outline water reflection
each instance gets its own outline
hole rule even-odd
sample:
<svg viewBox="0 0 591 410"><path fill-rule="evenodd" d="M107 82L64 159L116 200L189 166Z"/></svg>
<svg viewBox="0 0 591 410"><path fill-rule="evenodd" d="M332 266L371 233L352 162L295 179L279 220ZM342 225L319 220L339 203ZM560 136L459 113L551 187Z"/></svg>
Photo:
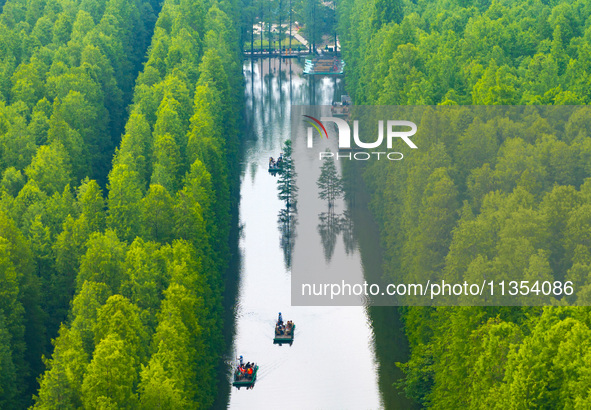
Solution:
<svg viewBox="0 0 591 410"><path fill-rule="evenodd" d="M326 202L327 206L327 211L319 213L318 217L319 221L317 229L322 241L325 260L329 263L333 256L339 235L342 235L347 256L355 250L355 239L353 229L353 222L351 219L349 210L346 206L342 213L336 213L337 206L336 201L341 198L345 197L344 182L338 173L333 157L329 155L327 155L321 168L320 175L317 181L318 191L318 198ZM325 152L328 154L332 154L329 148Z"/></svg>
<svg viewBox="0 0 591 410"><path fill-rule="evenodd" d="M353 222L350 215L350 211L346 210L339 214L334 213L334 207L330 210L326 212L322 212L318 215L319 223L317 227L318 232L322 240L324 254L326 262L330 262L334 253L335 247L339 237L342 236L345 252L348 256L357 250L357 242L354 235Z"/></svg>
<svg viewBox="0 0 591 410"><path fill-rule="evenodd" d="M288 208L280 209L278 220L279 229L281 234L280 243L283 253L285 266L288 270L291 268L292 254L295 243L296 236L297 214L293 209Z"/></svg>
<svg viewBox="0 0 591 410"><path fill-rule="evenodd" d="M402 330L403 326L398 306L373 306L369 305L368 310L372 324L372 329L374 336L373 341L378 362L379 386L385 409L413 409L420 408L417 404L406 398L402 390L396 383L404 377L402 370L395 363L408 361L408 343ZM368 209L370 198L362 179L363 169L360 164L353 162L341 168L346 194L345 198L354 230L355 246L359 247L365 278L368 282L380 283L384 287L383 277L382 250L379 237L376 233L378 228Z"/></svg>
<svg viewBox="0 0 591 410"><path fill-rule="evenodd" d="M235 316L227 321L231 347L227 354L228 362L239 354L260 364L256 390L227 390L231 386L232 368L228 364L225 379L221 380L220 396L215 408L273 409L279 407L299 409L315 408L330 409L336 408L375 409L388 407L388 397L382 397L381 383L390 386L395 379L389 376L378 382L380 365L376 360L373 331L365 307L348 307L291 306L291 253L294 248L297 227L298 248L305 239L303 226L309 226L314 233L313 244L321 255L320 236L316 231L318 211L328 211L328 206L314 209L309 220L304 220L304 169L299 169L299 192L288 201L278 197L278 182L281 176L274 177L268 173L268 158L275 157L284 149L283 143L290 138L290 104L330 104L342 94L340 79L302 77L300 66L288 60L268 59L245 63L246 125L243 136L242 174L239 204L239 225L243 227L236 247L240 264L236 269L234 283L238 288L226 300L228 310ZM343 249L353 249L352 221L339 199L333 208L333 216L343 243L337 240L335 256ZM297 323L297 344L280 347L272 343L276 316L279 311ZM355 379L345 372L335 370L344 357L348 367L355 370ZM394 352L389 334L382 341L389 352ZM335 342L335 335L340 333L347 328L347 336ZM315 176L310 187L316 196Z"/></svg>
<svg viewBox="0 0 591 410"><path fill-rule="evenodd" d="M319 223L317 227L318 232L321 237L325 260L330 262L334 253L339 233L339 222L333 212L329 211L330 212L323 212L319 214Z"/></svg>
<svg viewBox="0 0 591 410"><path fill-rule="evenodd" d="M352 218L348 209L343 212L341 218L340 227L340 231L342 235L345 248L346 254L350 254L357 250L357 242L355 237L353 227L354 229Z"/></svg>

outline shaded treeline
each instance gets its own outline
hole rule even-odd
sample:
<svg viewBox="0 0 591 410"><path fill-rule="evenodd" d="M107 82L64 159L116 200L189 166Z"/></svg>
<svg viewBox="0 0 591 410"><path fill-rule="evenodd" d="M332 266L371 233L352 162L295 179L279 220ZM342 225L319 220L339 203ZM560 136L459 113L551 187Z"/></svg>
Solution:
<svg viewBox="0 0 591 410"><path fill-rule="evenodd" d="M386 279L393 283L425 283L427 278L455 283L479 283L486 280L572 281L577 296L553 302L588 304L591 287L591 178L591 139L588 135L590 111L586 107L549 110L531 107L518 119L511 115L482 116L473 110L438 110L426 108L418 129L438 131L413 138L420 149L406 152L404 161L376 161L365 168L365 180L372 194L373 211L382 233ZM437 1L399 2L344 0L339 10L343 53L347 61L347 86L356 104L391 105L573 105L589 103L590 14L591 4L585 1ZM408 396L425 406L436 408L583 408L589 406L591 317L588 308L566 307L411 307L403 308L405 328L411 347L411 360L402 366L407 376L403 384Z"/></svg>

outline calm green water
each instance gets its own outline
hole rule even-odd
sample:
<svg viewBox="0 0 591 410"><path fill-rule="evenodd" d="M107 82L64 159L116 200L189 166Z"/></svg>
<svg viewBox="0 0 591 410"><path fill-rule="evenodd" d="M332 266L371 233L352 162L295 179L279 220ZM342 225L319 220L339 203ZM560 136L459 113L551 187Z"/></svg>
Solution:
<svg viewBox="0 0 591 410"><path fill-rule="evenodd" d="M277 216L286 205L277 198L277 179L267 172L268 157L277 157L285 140L290 138L290 105L295 104L330 104L343 93L341 79L304 77L296 61L267 59L253 63L246 61L244 67L246 86L246 122L244 150L242 158L239 215L234 276L230 275L230 287L226 296L229 314L228 340L232 343L228 355L227 383L223 387L216 407L236 409L376 409L412 408L411 404L391 385L402 375L393 363L407 359L407 347L396 308L356 306L338 307L292 307L290 301L291 287L289 261L289 244ZM354 260L369 281L382 276L377 230L365 205L366 196L361 188L355 191L355 200L349 211L352 221L356 256ZM230 362L239 355L243 355L246 361L256 361L261 368L253 390L231 388ZM297 325L294 345L272 345L273 331L278 312L282 312L284 320L293 320ZM346 245L342 239L333 244L337 251ZM289 240L297 242L297 223L294 234Z"/></svg>

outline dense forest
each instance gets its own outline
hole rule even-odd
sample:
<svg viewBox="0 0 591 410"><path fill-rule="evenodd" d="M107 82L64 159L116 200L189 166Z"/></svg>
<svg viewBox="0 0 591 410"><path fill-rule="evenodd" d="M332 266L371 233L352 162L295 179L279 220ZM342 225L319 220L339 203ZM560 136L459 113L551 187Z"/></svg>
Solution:
<svg viewBox="0 0 591 410"><path fill-rule="evenodd" d="M588 135L590 110L583 106L591 102L591 3L587 1L495 0L384 1L344 0L339 4L339 28L347 70L347 87L356 105L577 105L559 125L543 115L544 109L533 109L527 127L508 118L466 121L465 112L443 118L433 109L420 125L446 120L451 130L436 137L417 139L418 149L402 161L375 161L365 168L364 177L372 193L373 211L381 230L387 282L412 282L420 277L451 278L459 281L499 276L547 280L571 280L576 285L577 299L555 301L559 305L570 303L588 305L591 286L591 139ZM584 408L590 407L591 315L587 307L444 306L401 308L411 349L410 361L401 365L406 375L402 385L407 395L426 407L450 409L463 408Z"/></svg>
<svg viewBox="0 0 591 410"><path fill-rule="evenodd" d="M0 408L183 408L208 408L216 395L216 375L223 346L221 297L228 258L228 242L236 177L242 81L240 47L239 7L236 1L184 0L5 0L0 17L0 271Z"/></svg>

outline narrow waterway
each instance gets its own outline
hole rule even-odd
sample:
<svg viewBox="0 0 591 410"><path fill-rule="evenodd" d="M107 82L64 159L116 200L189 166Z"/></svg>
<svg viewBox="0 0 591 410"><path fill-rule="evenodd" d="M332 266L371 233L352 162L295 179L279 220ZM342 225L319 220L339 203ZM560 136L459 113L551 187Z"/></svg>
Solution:
<svg viewBox="0 0 591 410"><path fill-rule="evenodd" d="M235 302L233 309L232 347L227 360L243 355L246 361L257 362L260 367L256 384L252 390L232 388L220 402L232 409L359 409L410 408L411 404L392 385L401 375L394 362L406 360L407 350L396 308L349 306L339 307L291 306L291 286L289 248L278 217L285 205L278 197L277 178L267 173L268 157L277 157L285 140L290 138L290 105L310 104L329 105L343 93L341 80L333 78L314 78L303 76L301 67L294 61L274 59L245 62L246 97L245 129L240 193L237 277L238 282L234 297L226 297L227 303ZM361 191L355 208L351 212L356 240L357 263L366 276L379 277L381 270L380 253L372 253L379 248L378 233L364 204L364 195ZM293 320L296 325L294 345L273 345L274 327L278 312L282 312L284 320ZM346 244L338 240L336 253ZM232 382L228 373L227 385ZM297 241L297 234L290 240Z"/></svg>

